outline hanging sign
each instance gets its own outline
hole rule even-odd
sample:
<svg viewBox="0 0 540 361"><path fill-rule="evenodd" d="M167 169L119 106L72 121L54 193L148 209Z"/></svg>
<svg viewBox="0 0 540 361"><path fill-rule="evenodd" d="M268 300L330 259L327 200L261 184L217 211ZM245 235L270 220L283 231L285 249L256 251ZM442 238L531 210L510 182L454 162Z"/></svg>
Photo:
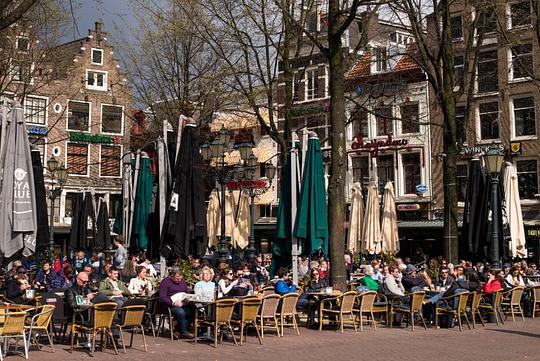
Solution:
<svg viewBox="0 0 540 361"><path fill-rule="evenodd" d="M416 211L420 209L420 205L418 204L401 204L397 205L397 210L400 211Z"/></svg>
<svg viewBox="0 0 540 361"><path fill-rule="evenodd" d="M512 142L510 145L510 155L512 156L516 156L521 155L522 151L521 142Z"/></svg>
<svg viewBox="0 0 540 361"><path fill-rule="evenodd" d="M69 132L69 141L80 142L94 143L105 144L121 144L121 138L117 136L104 136L100 134L91 135L86 133L78 132Z"/></svg>

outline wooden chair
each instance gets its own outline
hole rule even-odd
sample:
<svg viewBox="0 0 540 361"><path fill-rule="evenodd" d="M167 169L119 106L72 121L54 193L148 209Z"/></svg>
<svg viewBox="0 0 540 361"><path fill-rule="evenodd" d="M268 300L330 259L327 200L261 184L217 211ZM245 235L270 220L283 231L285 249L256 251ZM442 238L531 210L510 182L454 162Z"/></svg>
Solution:
<svg viewBox="0 0 540 361"><path fill-rule="evenodd" d="M262 293L263 297L268 296L266 295L276 294L274 286L267 286L262 289Z"/></svg>
<svg viewBox="0 0 540 361"><path fill-rule="evenodd" d="M217 348L218 338L218 334L222 326L226 327L232 335L235 345L238 345L231 324L232 317L236 300L232 298L223 298L217 300L210 305L215 307L214 317L212 319L208 318L199 318L199 311L197 308L197 313L195 319L194 332L195 334L194 343L197 344L198 336L198 327L209 327L214 329L214 347ZM222 342L223 333L220 336L220 342Z"/></svg>
<svg viewBox="0 0 540 361"><path fill-rule="evenodd" d="M260 344L262 344L261 336L257 324L257 316L262 303L262 299L256 296L251 296L245 298L240 301L242 307L241 316L240 320L231 320L231 323L239 326L240 330L240 345L243 345L244 336L248 336L244 333L244 329L249 325L252 325L255 329Z"/></svg>
<svg viewBox="0 0 540 361"><path fill-rule="evenodd" d="M8 312L4 314L4 323L2 327L0 327L0 339L3 339L5 341L10 338L23 338L24 351L25 359L28 359L28 346L25 329L25 321L27 314L26 312ZM0 360L3 360L3 351L1 347L2 343L0 341ZM6 348L9 343L5 342Z"/></svg>
<svg viewBox="0 0 540 361"><path fill-rule="evenodd" d="M470 304L467 308L467 311L471 316L473 326L474 330L476 327L476 316L478 316L483 327L485 327L485 326L482 315L479 308L482 298L482 293L478 291L477 291L470 294Z"/></svg>
<svg viewBox="0 0 540 361"><path fill-rule="evenodd" d="M531 289L532 300L531 301L532 305L531 306L532 314L532 318L535 318L535 313L539 311L540 311L540 286L536 286Z"/></svg>
<svg viewBox="0 0 540 361"><path fill-rule="evenodd" d="M374 303L377 297L377 292L373 291L368 291L362 293L357 296L357 302L358 308L353 310L354 312L358 314L358 318L360 325L360 330L363 331L363 315L369 316L366 321L369 323L371 322L375 331L376 329L376 324L374 316L373 307L374 309Z"/></svg>
<svg viewBox="0 0 540 361"><path fill-rule="evenodd" d="M467 303L469 296L469 291L458 294L459 295L454 295L440 299L435 305L435 325L438 329L438 317L441 315L446 315L450 317L456 317L458 321L459 329L462 332L462 324L461 320L463 316L464 317L470 330L471 328L467 315ZM457 306L452 305L451 303L455 302L457 298Z"/></svg>
<svg viewBox="0 0 540 361"><path fill-rule="evenodd" d="M521 300L524 290L524 286L517 286L503 293L503 299L501 303L501 307L506 319L509 313L512 317L512 321L515 322L515 314L521 315L523 323L525 320L523 310L521 304Z"/></svg>
<svg viewBox="0 0 540 361"><path fill-rule="evenodd" d="M356 291L348 291L337 297L327 298L321 301L319 312L319 331L322 331L323 324L325 316L336 316L340 326L341 333L344 332L345 315L348 315L350 319L350 323L354 326L355 331L357 331L356 321L355 316L354 303L358 294ZM336 304L338 308L334 307Z"/></svg>
<svg viewBox="0 0 540 361"><path fill-rule="evenodd" d="M84 323L77 323L75 317L72 324L71 333L71 354L73 351L75 338L78 334L82 333L91 335L91 356L94 356L95 345L95 341L98 334L105 338L105 342L101 345L103 350L107 343L107 341L110 337L116 355L118 354L116 344L111 330L114 318L117 308L117 303L113 302L107 302L103 303L100 303L93 306L93 325L88 325Z"/></svg>
<svg viewBox="0 0 540 361"><path fill-rule="evenodd" d="M494 315L497 325L504 324L502 317L501 305L503 294L503 290L498 290L487 296L491 296L492 298L491 302L486 302L484 295L483 301L481 301L478 308L479 308L480 313L487 314L487 315L492 314Z"/></svg>
<svg viewBox="0 0 540 361"><path fill-rule="evenodd" d="M273 321L272 327L275 328L278 337L281 337L278 319L276 315L281 298L281 296L277 294L273 293L267 295L262 298L262 303L259 314L257 317L260 323L261 338L264 338L264 329L266 325L265 321Z"/></svg>
<svg viewBox="0 0 540 361"><path fill-rule="evenodd" d="M300 334L296 317L297 317L296 306L299 297L298 293L293 292L281 296L280 307L278 312L276 315L279 320L280 326L281 336L284 336L284 326L292 326L296 332L299 337ZM288 317L292 319L291 323L286 323Z"/></svg>
<svg viewBox="0 0 540 361"><path fill-rule="evenodd" d="M423 316L422 312L422 308L423 302L425 295L425 291L417 291L409 294L410 298L410 304L404 304L400 302L391 306L390 317L390 325L392 322L394 313L401 313L407 315L407 328L409 323L412 325L412 330L414 331L415 324L414 323L414 319L415 315L419 315L420 318L425 329L427 329Z"/></svg>
<svg viewBox="0 0 540 361"><path fill-rule="evenodd" d="M39 342L39 337L43 335L47 336L51 349L54 353L54 347L52 337L49 331L52 325L51 323L55 307L56 306L50 305L44 305L37 308L37 312L32 318L29 325L25 326L25 330L26 330L28 334L29 344L34 341L39 351L41 346Z"/></svg>
<svg viewBox="0 0 540 361"><path fill-rule="evenodd" d="M131 331L130 345L129 346L131 349L133 342L134 335L140 330L141 331L144 347L145 352L147 352L147 345L145 337L143 322L146 310L146 305L132 305L130 306L126 306L122 308L123 317L123 321L121 324L117 323L114 325L119 329L124 353L126 353L125 341L123 331L127 330Z"/></svg>

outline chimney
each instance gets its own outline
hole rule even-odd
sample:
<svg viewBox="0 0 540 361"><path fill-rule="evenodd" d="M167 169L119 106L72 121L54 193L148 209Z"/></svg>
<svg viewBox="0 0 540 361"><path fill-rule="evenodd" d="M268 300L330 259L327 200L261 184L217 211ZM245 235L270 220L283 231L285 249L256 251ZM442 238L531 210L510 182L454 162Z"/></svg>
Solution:
<svg viewBox="0 0 540 361"><path fill-rule="evenodd" d="M102 28L103 22L100 20L99 20L95 22L95 32L97 33L102 32Z"/></svg>

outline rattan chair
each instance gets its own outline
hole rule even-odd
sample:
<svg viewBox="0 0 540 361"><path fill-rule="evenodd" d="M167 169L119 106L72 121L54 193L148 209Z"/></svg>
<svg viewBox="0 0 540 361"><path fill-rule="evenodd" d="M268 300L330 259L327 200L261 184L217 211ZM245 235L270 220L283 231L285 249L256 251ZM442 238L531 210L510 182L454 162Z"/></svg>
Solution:
<svg viewBox="0 0 540 361"><path fill-rule="evenodd" d="M469 296L469 291L454 295L448 297L442 298L435 304L435 325L438 329L438 317L441 315L446 315L450 317L456 317L458 321L459 329L462 332L462 324L461 319L464 317L470 330L471 328L467 315L467 303ZM457 305L454 305L450 303L454 303L457 298Z"/></svg>
<svg viewBox="0 0 540 361"><path fill-rule="evenodd" d="M124 353L126 353L125 341L123 331L131 331L130 345L129 346L131 349L133 342L134 335L140 330L141 331L144 347L145 352L147 352L147 345L144 330L143 321L145 314L146 306L142 305L133 305L131 306L127 306L122 308L123 316L123 323L115 323L115 327L119 328Z"/></svg>
<svg viewBox="0 0 540 361"><path fill-rule="evenodd" d="M276 294L274 286L267 286L262 289L262 293L263 297L268 296L266 295Z"/></svg>
<svg viewBox="0 0 540 361"><path fill-rule="evenodd" d="M279 321L280 326L280 330L281 336L284 336L284 326L292 326L296 332L299 337L300 334L298 324L296 317L297 317L296 305L299 297L298 293L293 292L281 296L281 300L279 309L276 315ZM291 323L286 323L288 318L291 318Z"/></svg>
<svg viewBox="0 0 540 361"><path fill-rule="evenodd" d="M335 316L340 325L341 334L344 332L345 316L349 316L349 324L352 324L356 332L357 331L355 311L353 307L358 293L355 291L348 291L337 297L327 298L321 301L319 312L319 331L322 331L325 316L332 317L330 316Z"/></svg>
<svg viewBox="0 0 540 361"><path fill-rule="evenodd" d="M535 318L535 313L539 311L540 311L540 286L536 286L531 289L531 294L532 298L531 302L532 318Z"/></svg>
<svg viewBox="0 0 540 361"><path fill-rule="evenodd" d="M28 344L25 329L24 327L27 314L26 312L9 312L4 314L4 322L0 330L0 339L5 340L11 338L22 338L23 342L25 359L28 359ZM8 351L1 348L2 342L0 342L0 360L3 360L3 351Z"/></svg>
<svg viewBox="0 0 540 361"><path fill-rule="evenodd" d="M214 329L214 347L217 348L218 338L218 334L220 331L221 327L226 327L231 334L235 345L238 345L231 324L232 317L236 300L232 298L223 298L217 300L210 305L215 307L214 316L213 318L199 318L199 311L197 308L197 313L195 319L194 332L195 334L194 343L197 344L198 336L198 327L209 327ZM220 342L222 342L223 335L221 332L220 338Z"/></svg>
<svg viewBox="0 0 540 361"><path fill-rule="evenodd" d="M265 321L273 321L272 328L276 328L275 329L279 338L281 336L280 332L278 319L276 315L281 298L281 296L277 294L273 293L267 295L262 298L262 303L259 314L257 317L260 323L261 338L264 338L264 329L266 325Z"/></svg>
<svg viewBox="0 0 540 361"><path fill-rule="evenodd" d="M37 308L37 312L32 318L29 325L25 326L25 330L28 332L29 346L33 340L39 350L40 348L39 337L43 335L47 337L52 351L54 352L54 347L52 337L49 331L52 325L51 323L55 307L56 306L50 305L44 305Z"/></svg>
<svg viewBox="0 0 540 361"><path fill-rule="evenodd" d="M231 320L231 323L239 326L240 330L240 345L243 345L243 341L245 335L244 330L248 325L252 325L255 329L260 344L262 344L261 336L257 324L257 316L259 312L262 302L261 298L254 296L244 298L240 301L242 307L241 318L238 320Z"/></svg>
<svg viewBox="0 0 540 361"><path fill-rule="evenodd" d="M512 321L515 322L515 315L521 315L523 321L525 321L523 310L521 304L521 300L524 290L524 286L517 286L503 293L503 299L501 303L501 307L506 319L510 313L512 317Z"/></svg>
<svg viewBox="0 0 540 361"><path fill-rule="evenodd" d="M482 315L479 308L481 301L482 297L482 293L478 291L477 291L470 294L470 304L467 308L467 312L471 315L472 323L474 330L476 327L476 317L478 316L483 327L485 327L485 326Z"/></svg>
<svg viewBox="0 0 540 361"><path fill-rule="evenodd" d="M486 302L484 295L483 300L479 305L479 310L481 314L493 314L495 318L497 325L504 324L502 317L501 305L503 294L503 290L499 290L494 292L490 295L493 299L489 302Z"/></svg>
<svg viewBox="0 0 540 361"><path fill-rule="evenodd" d="M117 303L113 302L107 302L94 305L93 310L93 325L88 325L84 323L77 323L75 317L72 324L71 333L71 354L73 351L75 337L79 334L91 334L91 356L94 356L95 345L95 341L98 334L105 338L105 342L101 345L103 350L107 343L107 341L110 337L116 355L118 354L116 344L111 330L113 321L117 308Z"/></svg>
<svg viewBox="0 0 540 361"><path fill-rule="evenodd" d="M407 315L407 328L410 322L412 326L412 331L414 331L415 325L414 321L415 315L419 316L425 329L427 329L424 318L423 319L422 308L423 302L425 295L425 291L417 291L409 294L410 298L410 304L404 304L401 302L396 305L392 305L391 311L390 324L391 324L393 317L391 316L395 313L401 313Z"/></svg>
<svg viewBox="0 0 540 361"><path fill-rule="evenodd" d="M357 297L357 306L359 307L354 309L354 312L358 314L358 320L360 324L360 330L363 331L363 316L365 315L370 317L366 320L369 324L371 322L375 331L376 329L376 324L373 311L374 307L374 303L377 297L377 292L373 291L369 291L361 293Z"/></svg>

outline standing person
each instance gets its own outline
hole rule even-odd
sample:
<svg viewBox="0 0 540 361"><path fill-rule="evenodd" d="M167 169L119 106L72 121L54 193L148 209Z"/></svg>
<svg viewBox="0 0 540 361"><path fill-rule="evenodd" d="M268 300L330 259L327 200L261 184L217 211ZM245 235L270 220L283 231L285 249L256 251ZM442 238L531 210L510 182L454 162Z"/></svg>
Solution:
<svg viewBox="0 0 540 361"><path fill-rule="evenodd" d="M121 275L126 263L128 254L126 249L124 246L124 239L123 235L118 235L113 242L115 247L117 248L115 252L114 257L115 263L118 270L121 278L122 275Z"/></svg>
<svg viewBox="0 0 540 361"><path fill-rule="evenodd" d="M188 286L179 267L173 267L169 272L169 277L165 278L161 283L159 293L160 302L170 308L177 322L178 328L172 333L176 339L182 338L189 339L193 339L193 334L188 332L188 323L189 309L185 303L179 300L174 301L170 298L179 293L187 293L189 290Z"/></svg>

